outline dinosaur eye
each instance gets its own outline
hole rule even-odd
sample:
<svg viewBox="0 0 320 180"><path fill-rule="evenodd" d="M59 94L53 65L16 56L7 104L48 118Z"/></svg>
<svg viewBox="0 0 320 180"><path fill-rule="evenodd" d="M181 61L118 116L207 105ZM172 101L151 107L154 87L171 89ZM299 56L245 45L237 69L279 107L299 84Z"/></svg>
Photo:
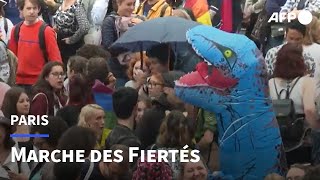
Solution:
<svg viewBox="0 0 320 180"><path fill-rule="evenodd" d="M230 58L232 55L232 51L231 50L227 50L224 52L224 56L227 58Z"/></svg>

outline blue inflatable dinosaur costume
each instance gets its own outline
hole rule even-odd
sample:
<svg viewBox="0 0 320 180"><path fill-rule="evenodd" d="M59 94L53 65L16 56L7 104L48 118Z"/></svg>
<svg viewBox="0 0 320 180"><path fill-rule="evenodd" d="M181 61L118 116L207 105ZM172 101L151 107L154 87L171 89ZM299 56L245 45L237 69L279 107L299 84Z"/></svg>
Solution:
<svg viewBox="0 0 320 180"><path fill-rule="evenodd" d="M252 180L263 180L266 175L270 173L277 173L283 175L286 170L286 163L285 156L278 126L269 96L264 59L254 43L246 37L242 35L227 33L211 27L201 25L191 29L187 33L187 39L197 54L203 58L205 62L200 62L197 66L195 71L184 76L176 82L175 90L178 97L189 103L215 113L217 118L219 135L220 157L220 166L223 174L230 175L235 179Z"/></svg>

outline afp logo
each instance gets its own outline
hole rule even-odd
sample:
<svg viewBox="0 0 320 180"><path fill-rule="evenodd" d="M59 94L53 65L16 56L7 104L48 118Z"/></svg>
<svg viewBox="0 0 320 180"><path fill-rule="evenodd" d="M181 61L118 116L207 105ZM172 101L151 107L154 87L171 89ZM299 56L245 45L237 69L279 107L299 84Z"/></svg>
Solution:
<svg viewBox="0 0 320 180"><path fill-rule="evenodd" d="M298 19L299 22L304 25L309 25L307 24L311 23L313 17L312 16L311 12L310 12L306 10L301 10L297 17L296 13L273 13L270 18L269 17L268 23L272 22L279 23L290 22L296 19Z"/></svg>

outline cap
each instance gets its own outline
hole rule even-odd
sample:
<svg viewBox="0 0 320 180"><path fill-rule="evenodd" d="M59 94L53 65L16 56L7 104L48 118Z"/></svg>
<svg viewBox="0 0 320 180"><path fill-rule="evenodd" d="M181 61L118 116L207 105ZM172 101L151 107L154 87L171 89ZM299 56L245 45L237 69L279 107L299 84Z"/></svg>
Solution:
<svg viewBox="0 0 320 180"><path fill-rule="evenodd" d="M165 87L169 87L174 88L175 84L176 79L177 80L184 75L185 75L185 73L180 71L168 71L170 72L162 73L162 77L164 81L164 85Z"/></svg>

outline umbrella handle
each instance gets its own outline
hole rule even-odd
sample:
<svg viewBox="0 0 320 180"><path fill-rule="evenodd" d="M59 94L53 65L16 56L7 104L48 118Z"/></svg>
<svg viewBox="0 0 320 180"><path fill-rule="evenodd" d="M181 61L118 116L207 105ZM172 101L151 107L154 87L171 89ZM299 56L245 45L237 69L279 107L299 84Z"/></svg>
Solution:
<svg viewBox="0 0 320 180"><path fill-rule="evenodd" d="M144 63L143 55L143 51L140 51L140 53L141 59L140 57L141 61L141 67L140 67L142 71L143 69L143 61Z"/></svg>
<svg viewBox="0 0 320 180"><path fill-rule="evenodd" d="M168 43L168 70L171 71L173 70L173 67L170 67L171 61L171 50L170 52L171 48L170 43ZM172 68L172 69L171 70L171 68Z"/></svg>
<svg viewBox="0 0 320 180"><path fill-rule="evenodd" d="M140 57L141 63L141 67L140 67L143 72L143 61L144 63L143 56L143 47L141 42L140 44Z"/></svg>

